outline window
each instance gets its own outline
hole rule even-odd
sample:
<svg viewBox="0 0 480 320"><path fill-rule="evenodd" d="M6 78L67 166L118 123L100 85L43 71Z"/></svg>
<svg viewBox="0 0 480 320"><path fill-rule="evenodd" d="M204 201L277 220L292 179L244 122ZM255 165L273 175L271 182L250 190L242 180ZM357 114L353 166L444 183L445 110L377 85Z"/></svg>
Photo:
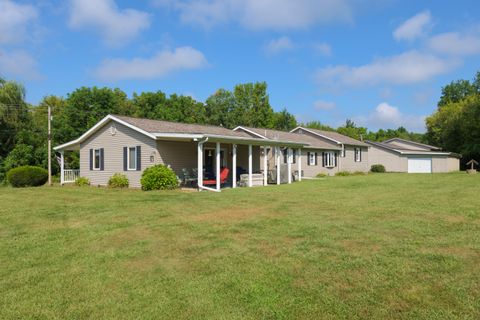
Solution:
<svg viewBox="0 0 480 320"><path fill-rule="evenodd" d="M135 147L132 147L128 148L128 170L137 170L137 148Z"/></svg>
<svg viewBox="0 0 480 320"><path fill-rule="evenodd" d="M100 149L96 149L94 150L93 169L96 170L100 170L101 158L101 151Z"/></svg>
<svg viewBox="0 0 480 320"><path fill-rule="evenodd" d="M296 151L294 148L292 151L292 163L295 164L296 162Z"/></svg>
<svg viewBox="0 0 480 320"><path fill-rule="evenodd" d="M316 165L316 154L312 152L309 152L308 155L308 165L312 166L315 165Z"/></svg>
<svg viewBox="0 0 480 320"><path fill-rule="evenodd" d="M354 154L354 158L355 162L360 162L362 161L361 152L361 148L355 148L354 151L355 151Z"/></svg>
<svg viewBox="0 0 480 320"><path fill-rule="evenodd" d="M345 148L342 144L342 150L341 148L340 155L341 157L345 157L345 152L346 154Z"/></svg>
<svg viewBox="0 0 480 320"><path fill-rule="evenodd" d="M323 166L328 168L335 167L336 167L336 154L333 152L324 152L323 155Z"/></svg>
<svg viewBox="0 0 480 320"><path fill-rule="evenodd" d="M283 163L286 163L284 164L288 163L288 148L287 150L286 148L282 150L283 158Z"/></svg>

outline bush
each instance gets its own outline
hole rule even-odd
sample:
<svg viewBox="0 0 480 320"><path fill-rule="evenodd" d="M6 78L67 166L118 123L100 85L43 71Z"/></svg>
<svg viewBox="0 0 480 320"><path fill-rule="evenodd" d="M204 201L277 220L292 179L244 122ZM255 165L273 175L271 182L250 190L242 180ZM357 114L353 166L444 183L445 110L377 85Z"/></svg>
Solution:
<svg viewBox="0 0 480 320"><path fill-rule="evenodd" d="M80 177L76 179L75 184L75 185L80 186L86 186L90 185L90 182L88 178L84 177Z"/></svg>
<svg viewBox="0 0 480 320"><path fill-rule="evenodd" d="M127 177L123 174L119 173L115 173L109 180L108 182L108 186L112 188L128 188L129 184L129 181Z"/></svg>
<svg viewBox="0 0 480 320"><path fill-rule="evenodd" d="M327 174L323 173L319 173L315 176L318 178L322 178L327 177Z"/></svg>
<svg viewBox="0 0 480 320"><path fill-rule="evenodd" d="M156 165L146 169L143 173L140 182L141 182L142 190L157 190L174 189L178 187L178 182L177 177L173 171L169 168L163 165Z"/></svg>
<svg viewBox="0 0 480 320"><path fill-rule="evenodd" d="M346 171L340 171L335 174L337 176L350 176L351 174L350 172Z"/></svg>
<svg viewBox="0 0 480 320"><path fill-rule="evenodd" d="M40 167L32 166L21 166L12 169L7 172L7 179L10 184L14 187L42 186L47 182L48 178L48 171Z"/></svg>
<svg viewBox="0 0 480 320"><path fill-rule="evenodd" d="M385 167L383 165L379 164L374 164L373 166L372 164L370 171L372 172L381 173L385 173L386 171Z"/></svg>

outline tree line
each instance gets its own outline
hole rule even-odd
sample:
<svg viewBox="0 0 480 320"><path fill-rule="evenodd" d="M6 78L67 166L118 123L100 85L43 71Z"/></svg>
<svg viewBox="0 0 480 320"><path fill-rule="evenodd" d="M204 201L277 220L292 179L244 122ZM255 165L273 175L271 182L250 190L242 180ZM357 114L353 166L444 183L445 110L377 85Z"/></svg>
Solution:
<svg viewBox="0 0 480 320"><path fill-rule="evenodd" d="M101 119L108 114L114 114L153 119L202 124L220 125L230 129L238 125L284 130L289 130L299 125L295 116L284 109L278 112L270 105L266 82L239 84L231 90L219 89L204 102L200 102L189 96L173 94L168 95L161 91L136 93L129 98L126 93L117 88L81 87L63 97L51 95L44 97L36 106L25 102L25 88L19 83L0 78L0 182L9 169L22 165L35 165L47 167L47 109L49 105L52 109L52 145L58 145L77 138ZM443 88L437 111L427 119L427 134L422 134L409 132L404 128L370 131L347 119L344 125L337 128L333 128L316 121L301 124L313 128L338 132L356 139L364 139L379 141L397 137L434 144L452 151L462 153L470 157L478 157L480 153L479 107L480 77L478 73L474 81L458 80ZM72 153L68 162L74 167L78 165L78 154ZM58 164L54 160L54 173L58 171Z"/></svg>

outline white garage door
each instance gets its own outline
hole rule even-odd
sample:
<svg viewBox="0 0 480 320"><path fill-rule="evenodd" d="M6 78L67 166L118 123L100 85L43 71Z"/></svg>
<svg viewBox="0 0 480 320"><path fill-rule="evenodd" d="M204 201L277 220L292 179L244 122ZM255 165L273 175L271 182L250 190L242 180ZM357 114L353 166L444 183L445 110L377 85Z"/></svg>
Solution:
<svg viewBox="0 0 480 320"><path fill-rule="evenodd" d="M432 159L430 158L408 158L408 173L431 173L432 171Z"/></svg>

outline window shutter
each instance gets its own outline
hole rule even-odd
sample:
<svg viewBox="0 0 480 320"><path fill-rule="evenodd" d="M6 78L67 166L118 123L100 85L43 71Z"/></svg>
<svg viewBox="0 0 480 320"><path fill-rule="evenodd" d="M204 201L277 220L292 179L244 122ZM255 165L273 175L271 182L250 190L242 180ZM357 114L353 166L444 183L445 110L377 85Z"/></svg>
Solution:
<svg viewBox="0 0 480 320"><path fill-rule="evenodd" d="M287 162L288 164L288 149L284 149L283 152L283 156L285 165Z"/></svg>
<svg viewBox="0 0 480 320"><path fill-rule="evenodd" d="M354 158L354 162L357 162L356 153L357 155L357 148L354 148L354 153L353 154Z"/></svg>
<svg viewBox="0 0 480 320"><path fill-rule="evenodd" d="M127 159L128 148L126 147L124 147L123 150L123 163L124 171L127 171L128 167L126 166L128 166Z"/></svg>
<svg viewBox="0 0 480 320"><path fill-rule="evenodd" d="M296 162L296 150L292 150L292 154L293 164L297 163Z"/></svg>
<svg viewBox="0 0 480 320"><path fill-rule="evenodd" d="M93 149L90 149L89 152L89 164L90 170L93 170Z"/></svg>
<svg viewBox="0 0 480 320"><path fill-rule="evenodd" d="M363 149L359 148L359 153L360 157L359 158L361 163L362 159L362 150Z"/></svg>
<svg viewBox="0 0 480 320"><path fill-rule="evenodd" d="M322 152L322 167L325 167L325 152Z"/></svg>
<svg viewBox="0 0 480 320"><path fill-rule="evenodd" d="M100 151L100 170L103 171L104 171L104 148L101 148Z"/></svg>
<svg viewBox="0 0 480 320"><path fill-rule="evenodd" d="M141 146L137 146L136 149L136 153L137 159L136 163L137 167L136 169L137 171L141 171Z"/></svg>
<svg viewBox="0 0 480 320"><path fill-rule="evenodd" d="M318 155L316 151L315 154L315 165L318 165L318 159L317 161Z"/></svg>
<svg viewBox="0 0 480 320"><path fill-rule="evenodd" d="M338 153L335 153L335 161L334 166L337 167L338 155Z"/></svg>
<svg viewBox="0 0 480 320"><path fill-rule="evenodd" d="M308 152L307 153L307 165L310 166L311 165L310 162L310 154L312 153Z"/></svg>

